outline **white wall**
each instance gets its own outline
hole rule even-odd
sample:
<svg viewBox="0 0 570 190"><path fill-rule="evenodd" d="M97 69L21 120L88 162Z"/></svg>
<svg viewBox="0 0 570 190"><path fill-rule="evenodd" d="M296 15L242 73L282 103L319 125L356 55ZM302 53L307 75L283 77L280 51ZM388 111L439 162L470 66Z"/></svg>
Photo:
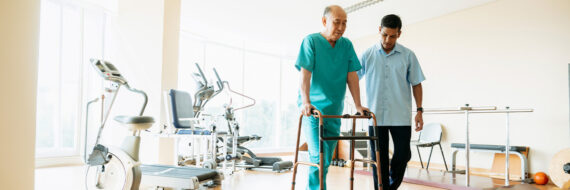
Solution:
<svg viewBox="0 0 570 190"><path fill-rule="evenodd" d="M427 79L423 84L424 90L424 107L453 107L469 103L473 105L488 105L535 108L535 112L528 114L513 114L511 118L511 145L530 146L531 173L542 171L548 172L549 163L555 153L569 146L569 103L567 66L570 62L570 0L500 0L494 2L415 24L404 26L400 43L415 51ZM471 118L470 139L472 143L505 144L505 115L473 115ZM453 142L465 142L464 120L462 115L447 115L443 116L423 115L426 122L443 122L445 126L443 145L449 163L451 150L449 144ZM471 159L471 167L491 168L492 154L484 153L473 153ZM377 34L354 40L357 52L361 52L379 40ZM434 150L432 162L443 163L439 151ZM458 164L464 165L464 155L459 154ZM418 161L415 149L412 159ZM426 158L430 152L423 152Z"/></svg>
<svg viewBox="0 0 570 190"><path fill-rule="evenodd" d="M180 26L180 0L141 1L133 0L119 0L117 14L117 30L115 35L118 43L118 52L114 56L120 69L128 79L131 86L145 91L148 96L148 104L144 115L155 117L156 124L152 130L158 130L164 120L164 114L161 108L163 101L161 96L164 89L173 88L177 86L178 47ZM161 160L169 160L169 158L159 158L165 155L170 158L172 154L162 153L168 151L171 147L163 147L154 135L145 133L141 146L141 161L147 163L166 162ZM138 108L140 101L137 96L124 92L117 101L123 100ZM133 114L132 108L122 106L119 110Z"/></svg>
<svg viewBox="0 0 570 190"><path fill-rule="evenodd" d="M119 43L115 62L123 74L127 77L131 86L143 90L148 94L149 101L144 115L153 116L158 119L160 115L160 101L161 77L163 41L163 20L164 14L163 10L164 4L164 0L156 1L118 0L117 21L117 30L116 39Z"/></svg>
<svg viewBox="0 0 570 190"><path fill-rule="evenodd" d="M19 0L17 1L0 1L0 39L2 43L0 47L0 56L2 60L0 67L0 86L2 95L0 99L0 116L2 123L0 127L0 148L2 152L0 159L0 177L2 184L2 189L34 189L34 168L36 109L37 67L38 51L40 0Z"/></svg>

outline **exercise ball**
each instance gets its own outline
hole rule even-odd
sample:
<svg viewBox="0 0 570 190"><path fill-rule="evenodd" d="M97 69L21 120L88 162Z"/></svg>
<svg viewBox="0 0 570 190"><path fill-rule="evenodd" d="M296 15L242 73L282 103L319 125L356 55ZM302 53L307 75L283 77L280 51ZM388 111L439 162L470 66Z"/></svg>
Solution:
<svg viewBox="0 0 570 190"><path fill-rule="evenodd" d="M535 174L533 178L535 183L541 185L547 184L548 183L548 179L547 175L543 172L539 172Z"/></svg>

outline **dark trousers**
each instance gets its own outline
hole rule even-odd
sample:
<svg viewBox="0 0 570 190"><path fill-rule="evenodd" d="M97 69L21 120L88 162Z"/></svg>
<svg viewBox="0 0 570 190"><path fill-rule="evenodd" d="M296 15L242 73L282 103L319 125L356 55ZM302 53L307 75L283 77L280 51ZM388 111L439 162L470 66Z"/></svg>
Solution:
<svg viewBox="0 0 570 190"><path fill-rule="evenodd" d="M379 152L381 164L381 169L383 189L386 190L394 190L398 188L402 182L408 161L411 159L410 141L411 135L411 126L377 126L376 131L377 134L372 134L373 130L373 126L369 126L370 136L375 135L379 138ZM391 162L389 159L389 132L391 134L394 146L393 156ZM373 171L375 190L378 190L377 170L375 165L373 165ZM375 153L376 149L375 144L371 142L371 154L374 161L377 159Z"/></svg>

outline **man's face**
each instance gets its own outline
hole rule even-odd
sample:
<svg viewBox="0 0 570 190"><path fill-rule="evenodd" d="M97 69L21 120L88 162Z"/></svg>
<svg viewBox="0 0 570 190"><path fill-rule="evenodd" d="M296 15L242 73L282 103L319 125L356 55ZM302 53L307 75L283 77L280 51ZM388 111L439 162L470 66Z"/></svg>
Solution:
<svg viewBox="0 0 570 190"><path fill-rule="evenodd" d="M334 41L338 40L342 36L345 31L347 22L347 16L345 12L340 10L338 11L333 11L327 16L323 18L323 25L324 23L326 29L324 33L332 40Z"/></svg>
<svg viewBox="0 0 570 190"><path fill-rule="evenodd" d="M399 38L401 32L399 29L395 28L380 27L381 42L382 44L383 49L388 50L392 50L394 47L398 38Z"/></svg>

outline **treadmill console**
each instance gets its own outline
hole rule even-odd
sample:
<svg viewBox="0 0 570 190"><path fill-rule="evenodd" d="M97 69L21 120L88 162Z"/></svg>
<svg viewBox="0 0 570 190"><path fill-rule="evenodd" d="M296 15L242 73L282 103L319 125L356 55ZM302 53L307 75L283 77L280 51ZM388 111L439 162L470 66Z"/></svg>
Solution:
<svg viewBox="0 0 570 190"><path fill-rule="evenodd" d="M122 76L116 67L112 64L106 61L101 60L97 59L90 59L91 63L93 66L98 72L100 76L107 80L118 83L122 84L126 84L127 83L126 79L122 77Z"/></svg>

